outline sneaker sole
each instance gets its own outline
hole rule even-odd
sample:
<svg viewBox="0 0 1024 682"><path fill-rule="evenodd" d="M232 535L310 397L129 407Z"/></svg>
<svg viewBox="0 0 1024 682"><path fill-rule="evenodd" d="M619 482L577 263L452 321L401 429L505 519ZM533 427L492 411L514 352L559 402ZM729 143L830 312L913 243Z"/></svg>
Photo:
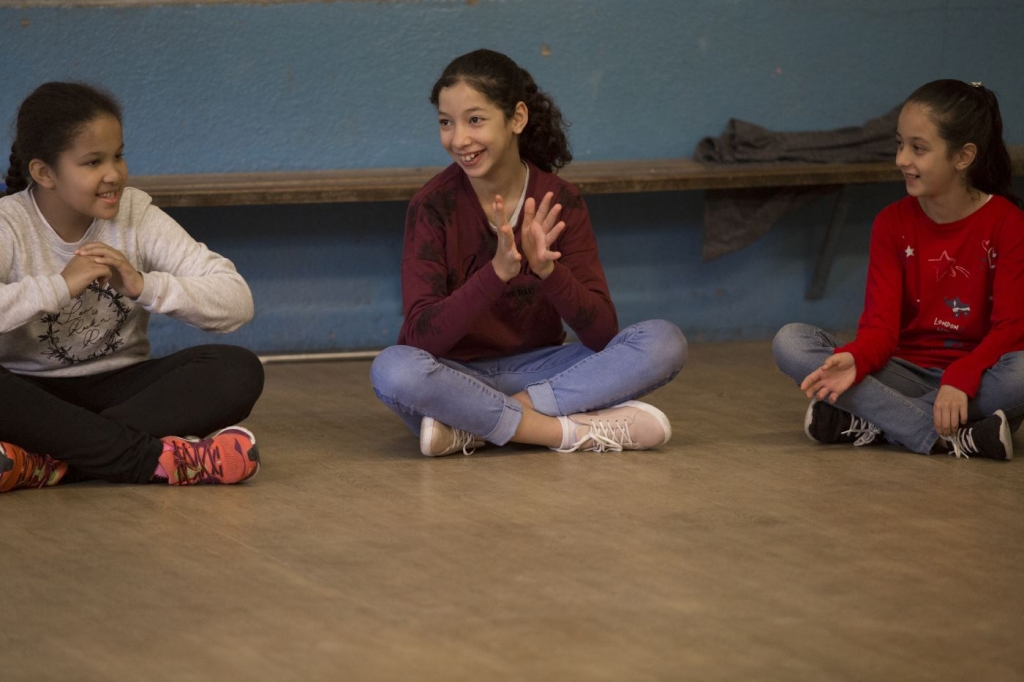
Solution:
<svg viewBox="0 0 1024 682"><path fill-rule="evenodd" d="M636 401L627 401L614 406L615 407L629 407L638 409L656 418L664 430L665 436L662 442L652 447L660 447L670 440L672 433L671 425L667 417L662 411L647 403Z"/></svg>
<svg viewBox="0 0 1024 682"><path fill-rule="evenodd" d="M1000 433L999 437L1004 449L1006 456L1004 461L1010 461L1013 457L1012 434L1005 414L1002 410L998 410L993 413L999 417L1001 421Z"/></svg>
<svg viewBox="0 0 1024 682"><path fill-rule="evenodd" d="M813 442L818 443L819 441L812 436L810 432L810 426L813 420L813 409L816 403L820 401L813 398L805 414L804 425L804 434Z"/></svg>
<svg viewBox="0 0 1024 682"><path fill-rule="evenodd" d="M462 455L466 454L460 447L450 451L435 453L430 453L430 446L433 436L436 422L435 418L423 417L421 421L420 438L420 450L422 455L429 457L444 457L458 454ZM482 439L476 439L467 446L473 449L467 454L472 454L475 449L483 447L485 443Z"/></svg>
<svg viewBox="0 0 1024 682"><path fill-rule="evenodd" d="M4 474L14 469L14 461L8 456L2 443L0 443L0 493L10 492L9 490L3 487L5 483L4 478Z"/></svg>
<svg viewBox="0 0 1024 682"><path fill-rule="evenodd" d="M430 452L430 444L432 440L435 426L435 419L428 417L423 417L421 421L421 425L419 442L421 454L428 457L443 456L438 454L434 454Z"/></svg>

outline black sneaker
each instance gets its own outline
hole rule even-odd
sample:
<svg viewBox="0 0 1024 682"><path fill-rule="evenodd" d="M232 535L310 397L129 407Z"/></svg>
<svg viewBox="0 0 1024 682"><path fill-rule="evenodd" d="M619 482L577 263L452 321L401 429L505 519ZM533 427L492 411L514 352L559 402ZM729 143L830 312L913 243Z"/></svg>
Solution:
<svg viewBox="0 0 1024 682"><path fill-rule="evenodd" d="M1013 455L1011 433L1005 413L1001 410L997 410L993 415L974 422L969 426L961 427L953 437L943 438L949 447L949 452L958 458L963 457L968 458L972 455L999 460L1011 460Z"/></svg>
<svg viewBox="0 0 1024 682"><path fill-rule="evenodd" d="M815 442L826 444L851 443L855 446L862 446L876 442L883 443L881 430L869 422L826 402L814 399L810 404L805 416L804 430L808 437Z"/></svg>

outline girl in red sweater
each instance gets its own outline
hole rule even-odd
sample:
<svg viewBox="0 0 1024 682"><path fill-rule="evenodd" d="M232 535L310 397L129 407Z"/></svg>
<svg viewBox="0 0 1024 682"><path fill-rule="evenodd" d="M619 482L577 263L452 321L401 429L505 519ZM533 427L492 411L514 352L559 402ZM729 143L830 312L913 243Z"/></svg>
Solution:
<svg viewBox="0 0 1024 682"><path fill-rule="evenodd" d="M909 196L887 207L876 218L871 239L865 305L855 340L845 344L829 333L808 325L790 324L779 331L772 345L777 363L812 400L805 417L806 434L816 442L865 444L887 440L919 453L945 452L1004 460L1012 459L1011 434L1024 417L1024 222L1020 199L1011 192L1012 164L1002 136L1002 120L995 94L980 84L941 79L920 87L905 101L898 122L896 163L903 173Z"/></svg>
<svg viewBox="0 0 1024 682"><path fill-rule="evenodd" d="M674 324L656 319L619 330L585 203L575 188L552 173L572 161L560 111L550 97L540 91L530 75L506 56L489 50L478 50L453 60L433 87L430 100L437 108L441 143L455 162L423 187L411 201L407 215L402 270L403 324L397 345L384 350L373 363L372 380L377 396L419 436L423 455L468 454L486 442L501 445L511 441L545 446L562 451L644 449L665 444L672 432L663 412L635 399L670 381L682 369L687 342ZM574 332L580 342L566 344L563 323Z"/></svg>

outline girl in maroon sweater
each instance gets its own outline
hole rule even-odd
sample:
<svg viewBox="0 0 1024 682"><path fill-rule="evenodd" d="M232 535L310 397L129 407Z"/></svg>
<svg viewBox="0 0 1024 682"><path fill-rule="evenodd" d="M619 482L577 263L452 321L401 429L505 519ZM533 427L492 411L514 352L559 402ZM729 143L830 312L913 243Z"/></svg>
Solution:
<svg viewBox="0 0 1024 682"><path fill-rule="evenodd" d="M807 325L787 324L774 339L776 362L812 400L805 418L805 432L817 442L861 445L885 439L919 453L946 452L1008 460L1012 458L1011 434L1024 417L1024 215L1011 187L1012 164L1002 136L1002 120L995 94L981 85L943 79L921 86L905 102L898 121L896 164L903 172L909 196L883 210L875 221L871 240L865 305L855 340L845 344L829 333Z"/></svg>
<svg viewBox="0 0 1024 682"><path fill-rule="evenodd" d="M529 74L503 54L479 49L452 61L434 86L430 101L437 107L441 143L455 162L423 187L411 201L407 215L402 270L403 324L397 345L384 350L373 363L372 380L377 396L419 436L423 455L469 454L485 442L501 445L510 441L541 445L564 451L642 449L656 447L668 441L672 431L664 413L635 399L670 381L682 369L687 342L674 324L656 319L619 330L586 207L576 188L552 173L572 161L560 112L550 97L540 91ZM567 345L563 323L580 339Z"/></svg>

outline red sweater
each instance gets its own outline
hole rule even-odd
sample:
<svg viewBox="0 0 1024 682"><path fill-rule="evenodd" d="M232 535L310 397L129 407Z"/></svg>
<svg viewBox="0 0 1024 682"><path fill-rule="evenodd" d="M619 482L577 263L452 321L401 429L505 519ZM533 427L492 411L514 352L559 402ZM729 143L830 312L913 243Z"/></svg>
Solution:
<svg viewBox="0 0 1024 682"><path fill-rule="evenodd" d="M1003 354L1024 349L1024 213L1001 196L994 196L966 219L939 225L926 216L915 197L907 197L887 207L876 217L871 239L865 304L856 339L834 352L851 352L856 360L857 382L882 368L893 355L923 367L945 369L941 381L975 397L983 372L994 365Z"/></svg>
<svg viewBox="0 0 1024 682"><path fill-rule="evenodd" d="M550 249L562 252L553 272L543 281L531 272L524 255L522 271L507 283L501 281L491 264L498 240L464 172L454 163L427 183L411 200L407 213L402 264L402 291L404 320L397 343L418 347L436 356L462 361L508 356L564 342L563 319L587 347L599 352L618 331L618 325L585 203L573 185L530 164L527 196L540 201L548 190L554 192L554 202L563 205L560 217L567 225ZM514 229L517 248L521 249L522 211Z"/></svg>

